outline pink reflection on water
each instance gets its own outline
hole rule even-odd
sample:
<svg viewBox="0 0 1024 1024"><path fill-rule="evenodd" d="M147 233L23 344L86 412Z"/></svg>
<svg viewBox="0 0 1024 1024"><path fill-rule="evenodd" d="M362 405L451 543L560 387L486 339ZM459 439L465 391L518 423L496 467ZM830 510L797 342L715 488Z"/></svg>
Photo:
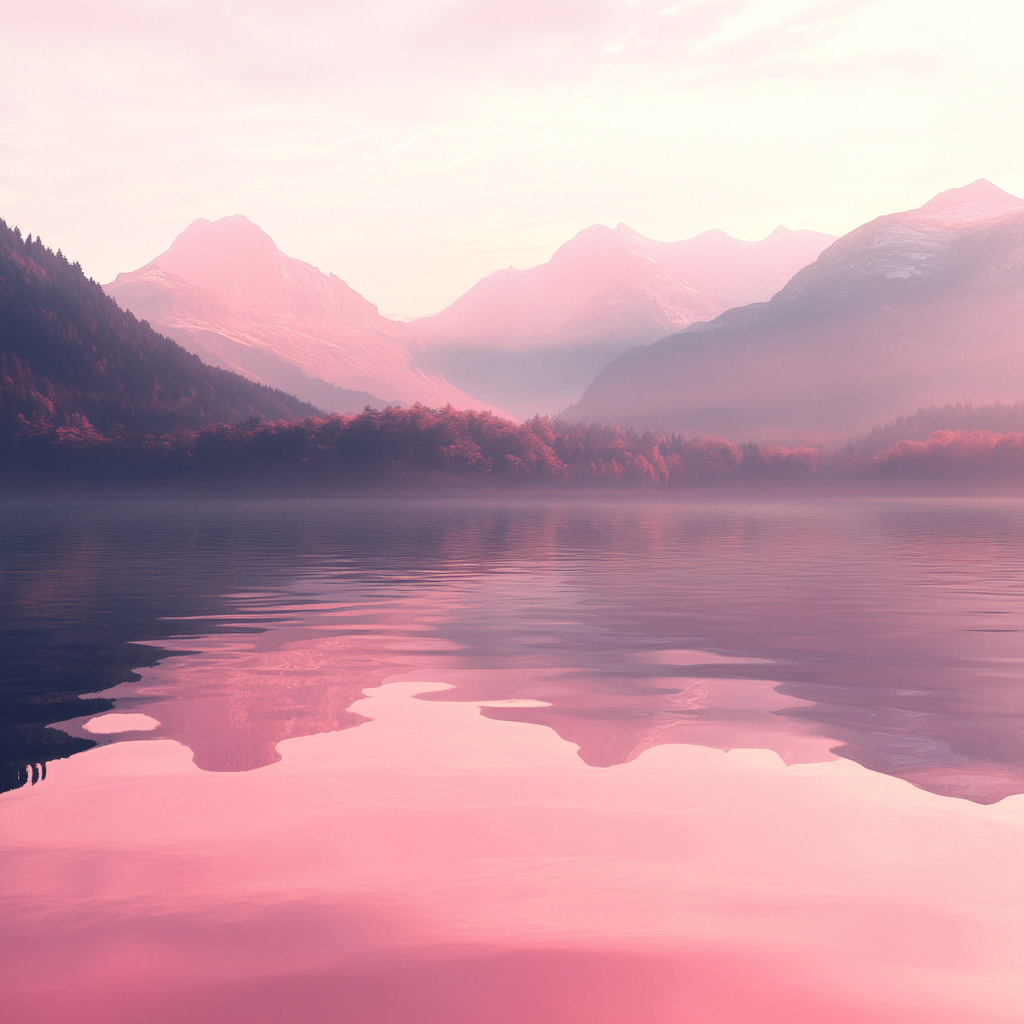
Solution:
<svg viewBox="0 0 1024 1024"><path fill-rule="evenodd" d="M578 748L580 759L592 766L607 767L630 762L652 747L668 743L694 744L728 751L737 748L772 750L787 764L835 760L835 740L821 734L820 725L778 716L780 710L809 705L807 701L780 695L771 680L690 677L646 678L644 688L612 692L586 686L583 680L566 678L564 673L543 671L450 669L442 672L444 680L458 686L455 695L442 692L425 695L424 699L470 699L482 706L482 714L490 718L544 725ZM483 694L510 695L501 702L483 700ZM719 663L751 664L751 660L720 658ZM404 678L428 678L429 671L408 673ZM689 664L714 663L715 655L707 655L708 661ZM535 695L532 699L511 696L524 693Z"/></svg>
<svg viewBox="0 0 1024 1024"><path fill-rule="evenodd" d="M766 658L742 657L690 648L614 651L588 666L572 651L554 668L547 654L538 659L521 635L522 652L497 661L429 631L447 629L458 613L462 596L454 587L438 587L422 599L413 596L372 610L323 602L303 605L273 604L273 614L298 614L260 635L209 635L187 643L194 653L143 671L143 679L105 692L114 698L136 700L160 722L150 735L175 739L192 749L196 765L211 771L249 771L278 761L277 743L296 737L351 728L366 721L349 707L389 676L414 681L443 680L455 689L425 694L423 699L468 701L483 705L485 717L544 725L578 748L579 756L590 765L606 767L630 761L660 744L696 744L726 751L737 748L774 750L786 764L827 761L842 753L930 791L990 803L1024 791L1024 773L1017 764L959 754L952 760L941 748L942 732L968 733L973 723L969 716L916 731L899 722L887 732L911 751L856 751L866 738L859 730L870 717L888 714L888 697L862 708L856 701L837 701L831 725L816 715L814 702L781 692L786 665ZM692 671L693 675L635 675L637 666ZM1016 697L1011 687L998 691L1009 722ZM906 718L912 728L928 718L914 711ZM928 711L934 698L922 690L919 706ZM988 689L971 694L977 704L991 697ZM88 734L95 728L85 721L76 727ZM746 674L732 679L722 673L734 670Z"/></svg>
<svg viewBox="0 0 1024 1024"><path fill-rule="evenodd" d="M352 708L362 727L285 741L281 760L258 772L202 773L181 745L165 740L108 746L53 765L47 787L7 794L3 844L9 917L10 1018L23 1022L268 1022L631 1024L964 1024L1009 1024L1020 1007L1022 801L1015 797L990 808L934 796L846 761L786 766L772 753L662 744L630 763L596 772L549 729L482 717L473 704L413 699L428 684L404 682L378 687Z"/></svg>
<svg viewBox="0 0 1024 1024"><path fill-rule="evenodd" d="M280 760L277 744L289 738L352 728L367 720L348 708L363 697L364 689L376 686L402 663L382 649L381 638L327 636L313 641L296 639L295 631L285 628L241 639L235 636L208 636L194 643L188 657L170 659L144 674L142 684L124 684L112 693L146 700L145 707L160 720L152 735L172 738L191 749L196 765L208 771L246 771L261 768ZM89 722L81 727L90 732Z"/></svg>

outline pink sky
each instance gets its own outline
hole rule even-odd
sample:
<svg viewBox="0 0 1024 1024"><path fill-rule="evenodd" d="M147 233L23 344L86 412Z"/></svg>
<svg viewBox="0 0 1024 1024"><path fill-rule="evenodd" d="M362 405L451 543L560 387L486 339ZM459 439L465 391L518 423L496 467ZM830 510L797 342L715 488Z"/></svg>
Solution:
<svg viewBox="0 0 1024 1024"><path fill-rule="evenodd" d="M761 238L778 224L841 233L881 213L916 207L941 190L985 177L1012 193L1024 195L1021 126L1024 121L1024 5L1014 0L737 0L244 0L3 0L0 215L80 260L88 273L104 281L147 262L193 219L243 213L270 233L284 251L341 277L390 315L434 313L492 269L541 263L561 243L591 223L627 223L648 237L674 241L717 226L740 238Z"/></svg>

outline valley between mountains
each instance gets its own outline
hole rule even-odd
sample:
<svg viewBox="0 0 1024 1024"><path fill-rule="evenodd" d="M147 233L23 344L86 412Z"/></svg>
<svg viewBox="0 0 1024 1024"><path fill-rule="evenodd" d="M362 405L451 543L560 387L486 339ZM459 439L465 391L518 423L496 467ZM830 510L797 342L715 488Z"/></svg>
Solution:
<svg viewBox="0 0 1024 1024"><path fill-rule="evenodd" d="M779 228L761 242L741 242L716 230L678 244L652 242L622 224L613 230L598 225L587 229L559 249L548 263L525 271L505 270L488 276L441 313L408 323L389 320L345 283L279 251L270 236L241 215L214 221L196 220L161 254L137 271L120 274L105 290L122 306L208 363L291 393L332 413L393 404L487 409L522 420L536 414L553 415L580 397L589 383L609 362L638 344L648 344L697 321L710 319L734 305L768 298L833 240L829 235Z"/></svg>
<svg viewBox="0 0 1024 1024"><path fill-rule="evenodd" d="M1013 403L1024 396L1024 202L984 180L940 194L915 211L884 215L841 238L780 227L760 242L738 241L717 230L672 244L647 240L625 225L589 227L559 248L548 263L525 270L498 270L436 315L405 323L383 318L374 305L338 278L282 253L266 233L242 216L193 223L162 253L138 270L120 274L105 290L122 306L205 361L296 396L330 413L394 404L486 410L521 421L535 414L692 434L711 433L790 443L836 443L919 408L954 403Z"/></svg>

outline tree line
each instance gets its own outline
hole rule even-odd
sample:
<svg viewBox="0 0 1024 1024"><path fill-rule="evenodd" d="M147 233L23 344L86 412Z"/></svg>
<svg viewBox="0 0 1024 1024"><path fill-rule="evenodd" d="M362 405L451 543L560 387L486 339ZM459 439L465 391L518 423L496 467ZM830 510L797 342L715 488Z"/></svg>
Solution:
<svg viewBox="0 0 1024 1024"><path fill-rule="evenodd" d="M656 488L746 481L759 483L872 479L965 479L1024 478L1024 432L939 430L923 441L903 439L873 455L862 455L853 444L832 453L818 448L741 444L719 437L690 438L599 424L569 424L538 417L520 425L487 412L415 407L364 410L361 414L309 417L293 422L250 420L156 433L130 432L121 426L103 434L81 415L61 427L20 417L19 429L5 439L4 477L8 482L59 481L77 484L194 484L342 489L370 484L420 485L479 482L496 484L577 485L605 488Z"/></svg>

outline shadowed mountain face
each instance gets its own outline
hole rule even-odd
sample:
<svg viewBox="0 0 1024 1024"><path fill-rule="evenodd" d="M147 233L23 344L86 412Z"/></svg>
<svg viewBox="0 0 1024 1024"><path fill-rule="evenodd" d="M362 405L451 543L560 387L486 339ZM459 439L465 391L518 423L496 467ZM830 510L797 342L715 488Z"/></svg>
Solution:
<svg viewBox="0 0 1024 1024"><path fill-rule="evenodd" d="M537 412L554 413L578 397L589 382L608 362L635 345L646 344L697 321L709 320L731 306L769 298L799 269L812 261L833 238L813 232L778 229L761 242L741 242L715 230L685 241L670 243L651 241L622 223L613 230L595 224L561 247L548 263L522 272L510 268L486 277L444 311L409 325L424 346L417 365L444 375L464 389L526 417Z"/></svg>
<svg viewBox="0 0 1024 1024"><path fill-rule="evenodd" d="M204 365L195 357L116 306L95 281L87 279L79 266L0 221L0 435L5 437L66 429L111 431L119 426L132 431L155 432L251 418L293 419L314 414L317 410L287 394L256 385L240 376Z"/></svg>
<svg viewBox="0 0 1024 1024"><path fill-rule="evenodd" d="M918 210L881 217L840 238L769 301L729 310L711 322L695 324L648 347L632 350L607 367L565 416L575 420L614 421L628 425L782 441L836 441L918 408L959 402L1010 403L1024 398L1024 202L983 181L941 194Z"/></svg>
<svg viewBox="0 0 1024 1024"><path fill-rule="evenodd" d="M378 315L377 308L336 277L283 254L265 232L240 215L212 222L198 219L173 241L170 249L139 270L119 275L105 290L122 305L208 362L290 391L330 412L354 412L366 405L422 402L432 406L487 407L439 377L412 366L407 327Z"/></svg>

